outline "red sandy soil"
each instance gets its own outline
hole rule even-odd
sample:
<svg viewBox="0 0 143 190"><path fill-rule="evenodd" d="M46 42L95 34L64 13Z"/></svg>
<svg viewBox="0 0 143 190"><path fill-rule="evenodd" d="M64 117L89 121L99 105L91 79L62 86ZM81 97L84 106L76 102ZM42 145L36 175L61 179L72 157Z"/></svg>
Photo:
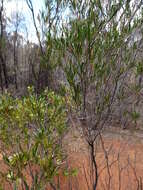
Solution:
<svg viewBox="0 0 143 190"><path fill-rule="evenodd" d="M97 139L96 145L96 158L98 166L98 174L99 176L97 190L142 190L143 184L142 186L143 176L143 135L141 131L137 132L121 131L118 129L112 129L105 132L102 137L104 141L104 151L100 139ZM89 151L88 147L83 139L77 131L74 129L68 133L64 141L66 149L68 153L68 166L78 169L78 173L76 177L66 177L60 176L60 190L91 190L92 180L90 174L90 170ZM1 171L6 169L2 162L2 157L0 157L1 161L0 168ZM3 186L5 190L10 190L11 188L7 185ZM105 158L105 149L107 154L106 160ZM51 188L47 188L48 190Z"/></svg>
<svg viewBox="0 0 143 190"><path fill-rule="evenodd" d="M141 190L143 187L142 183L143 179L143 133L140 131L127 131L129 130L122 131L118 128L112 128L104 133L102 137L104 142L104 151L100 139L97 139L96 146L96 158L98 166L98 173L99 177L97 190ZM67 137L67 139L72 139L68 145L68 153L70 162L73 166L78 168L79 173L76 179L73 178L72 181L73 186L72 190L84 190L93 189L91 188L90 171L90 165L89 156L88 152L89 152L88 148L86 144L75 130L73 130L72 134L70 132L70 136L72 135L72 138ZM71 188L63 185L63 190L68 190ZM105 149L107 154L108 160L105 157ZM108 163L108 169L106 168Z"/></svg>

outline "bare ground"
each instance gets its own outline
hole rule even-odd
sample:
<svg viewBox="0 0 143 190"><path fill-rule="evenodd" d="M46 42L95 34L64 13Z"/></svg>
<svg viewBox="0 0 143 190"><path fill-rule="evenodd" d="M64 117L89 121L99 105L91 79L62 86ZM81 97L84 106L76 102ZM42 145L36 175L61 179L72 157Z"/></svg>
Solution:
<svg viewBox="0 0 143 190"><path fill-rule="evenodd" d="M97 139L96 144L96 158L98 166L98 173L99 177L97 190L137 190L141 190L143 187L142 183L143 179L143 132L138 130L122 130L119 128L111 128L103 132L102 138L103 142L99 139ZM91 189L91 184L92 179L90 179L90 164L88 150L86 143L80 136L76 130L73 130L70 134L68 138L68 135L66 140L71 139L69 144L68 145L68 150L70 157L71 162L73 166L79 168L79 172L77 178L81 180L79 180L78 188L74 188L72 189L85 190Z"/></svg>
<svg viewBox="0 0 143 190"><path fill-rule="evenodd" d="M96 144L96 158L98 166L98 185L97 190L142 190L143 186L142 184L143 180L143 132L136 130L132 131L128 130L122 130L119 128L110 128L104 131L102 136L103 140L102 144L100 139L97 139ZM60 190L87 190L92 189L92 178L90 174L91 168L89 156L89 150L87 145L83 138L77 130L73 128L69 131L64 140L65 149L68 154L68 160L65 164L73 168L77 168L78 170L77 176L65 177L62 174L59 179L60 183ZM0 156L0 170L2 171L7 170L2 161L2 156ZM9 185L6 184L2 186L5 190L12 189ZM104 144L104 149L102 148ZM28 174L25 176L28 177ZM51 188L47 188L48 190Z"/></svg>

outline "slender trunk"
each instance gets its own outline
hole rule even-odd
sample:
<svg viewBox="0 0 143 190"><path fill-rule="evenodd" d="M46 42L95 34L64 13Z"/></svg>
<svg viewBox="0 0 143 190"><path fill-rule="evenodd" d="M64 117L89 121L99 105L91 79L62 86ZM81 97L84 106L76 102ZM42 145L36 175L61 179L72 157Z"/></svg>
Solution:
<svg viewBox="0 0 143 190"><path fill-rule="evenodd" d="M8 88L8 82L7 69L5 60L2 58L3 62L2 63L3 72L5 81L5 87Z"/></svg>
<svg viewBox="0 0 143 190"><path fill-rule="evenodd" d="M40 48L41 56L44 56L44 52L42 44L40 37L40 32L39 34L38 28L36 22L34 10L33 5L31 0L26 0L26 2L31 12L34 26L36 31L37 38L39 43ZM41 64L40 62L38 75L37 79L37 83L36 87L37 93L38 93L42 85L41 83L41 79L42 69Z"/></svg>
<svg viewBox="0 0 143 190"><path fill-rule="evenodd" d="M0 73L1 77L0 75L1 79L2 82L2 70L3 72L5 83L5 87L8 88L8 81L7 72L6 63L4 59L1 51L0 52L0 56L1 66L0 71L1 69Z"/></svg>
<svg viewBox="0 0 143 190"><path fill-rule="evenodd" d="M3 93L3 85L2 72L2 67L0 63L0 79L1 89Z"/></svg>
<svg viewBox="0 0 143 190"><path fill-rule="evenodd" d="M94 179L93 184L93 190L96 190L97 189L98 179L98 171L95 155L95 151L94 142L90 142L92 143L89 143L90 152L91 160L93 168L92 175Z"/></svg>
<svg viewBox="0 0 143 190"><path fill-rule="evenodd" d="M14 38L14 53L13 51L14 55L13 53L14 59L14 66L15 80L15 88L18 89L17 78L17 61L16 48L16 40Z"/></svg>
<svg viewBox="0 0 143 190"><path fill-rule="evenodd" d="M7 73L6 62L3 55L3 49L2 44L4 37L3 32L4 28L3 23L3 0L2 0L1 4L0 13L0 29L1 27L0 36L0 44L1 42L0 47L0 58L1 64L0 69L0 73L1 77L0 75L1 85L1 86L3 90L2 77L2 70L3 72L5 83L5 87L8 88L8 80Z"/></svg>

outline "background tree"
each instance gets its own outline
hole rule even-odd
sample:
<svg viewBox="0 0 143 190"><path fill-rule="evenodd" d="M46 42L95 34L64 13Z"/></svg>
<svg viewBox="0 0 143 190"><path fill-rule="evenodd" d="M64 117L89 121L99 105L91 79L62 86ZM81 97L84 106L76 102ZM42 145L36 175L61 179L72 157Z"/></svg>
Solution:
<svg viewBox="0 0 143 190"><path fill-rule="evenodd" d="M17 75L18 73L17 74L18 70L18 52L19 54L18 49L20 48L19 45L20 45L19 42L20 38L19 31L21 26L22 28L22 23L24 20L23 16L17 11L18 12L13 12L12 16L11 17L11 27L12 27L14 31L13 32L12 40L13 44L13 51L14 67L15 83L15 88L18 89Z"/></svg>
<svg viewBox="0 0 143 190"><path fill-rule="evenodd" d="M3 92L3 78L4 75L5 85L7 89L8 87L8 83L7 70L5 56L4 51L5 47L4 49L5 45L5 24L4 9L4 0L2 0L0 6L0 60L1 64L0 65L0 72L1 88ZM3 77L2 74L2 72L3 73Z"/></svg>

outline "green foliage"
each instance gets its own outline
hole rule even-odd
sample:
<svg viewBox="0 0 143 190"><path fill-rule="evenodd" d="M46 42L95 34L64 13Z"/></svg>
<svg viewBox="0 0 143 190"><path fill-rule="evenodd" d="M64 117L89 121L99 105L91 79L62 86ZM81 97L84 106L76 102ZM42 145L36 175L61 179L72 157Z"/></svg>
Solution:
<svg viewBox="0 0 143 190"><path fill-rule="evenodd" d="M143 74L143 63L142 62L138 62L140 63L137 63L136 67L136 71L137 75L139 75Z"/></svg>
<svg viewBox="0 0 143 190"><path fill-rule="evenodd" d="M45 187L49 182L52 183L53 178L57 175L60 168L64 159L64 155L61 146L61 140L63 136L66 129L66 108L65 99L62 97L57 95L53 92L49 92L46 90L39 96L35 95L33 88L29 87L29 95L21 99L14 98L9 94L1 95L0 100L0 129L1 151L3 154L3 159L8 168L7 173L4 173L5 179L15 186L14 190L20 186L18 185L23 185L26 189L30 189L30 185L29 185L25 176L25 170L30 171L32 176L32 183L31 188L38 189Z"/></svg>
<svg viewBox="0 0 143 190"><path fill-rule="evenodd" d="M63 171L64 176L67 177L72 177L70 176L74 177L77 176L78 172L77 168L73 168L75 169L67 169Z"/></svg>
<svg viewBox="0 0 143 190"><path fill-rule="evenodd" d="M141 114L135 111L131 112L130 114L133 121L137 121L138 118L139 120L140 115Z"/></svg>

